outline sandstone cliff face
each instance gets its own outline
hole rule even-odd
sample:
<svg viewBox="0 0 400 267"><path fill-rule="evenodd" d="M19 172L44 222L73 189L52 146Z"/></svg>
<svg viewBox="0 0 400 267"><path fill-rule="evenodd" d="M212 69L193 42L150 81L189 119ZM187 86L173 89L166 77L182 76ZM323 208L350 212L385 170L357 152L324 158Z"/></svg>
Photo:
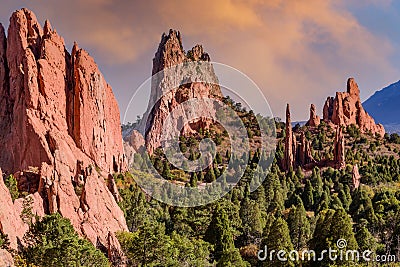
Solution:
<svg viewBox="0 0 400 267"><path fill-rule="evenodd" d="M3 181L3 174L0 169L0 202L2 206L0 210L0 228L1 232L6 233L10 241L10 246L17 249L17 238L20 237L19 234L24 233L29 227L25 224L23 222L19 215L20 210L17 210L13 202L9 191L5 185Z"/></svg>
<svg viewBox="0 0 400 267"><path fill-rule="evenodd" d="M151 88L151 93L148 108L142 119L139 131L144 137L146 144L146 148L150 154L161 145L162 128L166 118L174 110L174 115L176 119L171 120L177 123L177 125L170 125L170 128L182 129L183 134L189 133L201 127L207 127L211 122L205 118L215 117L215 109L202 108L202 98L213 98L220 99L222 96L218 81L211 64L205 64L199 69L192 65L179 65L188 62L198 61L203 62L209 62L210 58L208 54L204 52L202 46L198 45L194 46L186 55L183 49L180 33L171 29L168 35L163 34L160 44L153 60L153 68L152 72L153 76ZM198 105L191 110L185 110L179 105L191 99L199 99ZM191 114L189 114L194 112L200 115L197 119L191 119ZM167 69L177 65L175 74L175 69ZM185 124L181 122L186 120L191 123ZM185 81L184 83L180 85L181 81Z"/></svg>
<svg viewBox="0 0 400 267"><path fill-rule="evenodd" d="M65 48L63 40L46 20L43 30L32 12L25 8L12 13L7 39L1 25L0 30L0 132L0 166L7 174L23 172L16 176L19 180L32 183L38 197L33 205L43 213L59 212L65 217L70 219L75 229L96 245L101 244L108 248L108 234L120 230L127 230L125 219L106 183L107 174L124 169L124 162L118 105L113 95L111 87L107 84L94 61L87 52L75 45L71 55ZM5 230L5 233L21 238L25 230L24 226L12 231ZM19 213L8 216L18 221ZM25 171L32 168L38 171L31 173Z"/></svg>
<svg viewBox="0 0 400 267"><path fill-rule="evenodd" d="M346 126L352 124L356 125L360 128L361 132L365 133L370 131L374 134L379 134L382 138L386 132L381 124L376 124L373 118L366 112L362 106L360 99L360 91L357 84L353 78L349 78L347 82L347 92L337 92L335 98L328 97L325 103L323 110L323 120L327 122L331 122L336 125L342 126Z"/></svg>

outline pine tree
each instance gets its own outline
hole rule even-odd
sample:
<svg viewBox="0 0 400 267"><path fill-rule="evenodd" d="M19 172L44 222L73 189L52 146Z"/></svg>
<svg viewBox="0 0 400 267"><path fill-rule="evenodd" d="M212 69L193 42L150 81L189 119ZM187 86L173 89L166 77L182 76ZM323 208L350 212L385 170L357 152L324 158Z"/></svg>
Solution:
<svg viewBox="0 0 400 267"><path fill-rule="evenodd" d="M169 163L166 159L164 162L164 163L162 175L165 179L170 180L172 177L170 172L170 168Z"/></svg>
<svg viewBox="0 0 400 267"><path fill-rule="evenodd" d="M309 241L309 245L310 249L315 251L317 255L321 255L321 251L328 249L330 245L329 239L330 235L331 227L335 213L335 210L327 209L320 212L317 219L316 225L312 239ZM311 266L329 266L329 261L330 260L326 259L322 262L316 263L311 263Z"/></svg>
<svg viewBox="0 0 400 267"><path fill-rule="evenodd" d="M320 171L318 167L315 167L312 172L311 181L311 183L313 187L313 197L314 203L319 203L320 200L323 192L323 184L322 179L320 173Z"/></svg>
<svg viewBox="0 0 400 267"><path fill-rule="evenodd" d="M242 221L242 228L243 236L242 234L243 245L248 245L248 244L256 242L257 239L261 238L262 230L262 225L261 212L258 205L255 201L245 197L241 203L240 213L240 217Z"/></svg>
<svg viewBox="0 0 400 267"><path fill-rule="evenodd" d="M314 192L313 187L310 181L308 179L307 181L304 190L302 200L303 198L303 201L304 205L307 210L312 210L314 205L314 201L313 194Z"/></svg>
<svg viewBox="0 0 400 267"><path fill-rule="evenodd" d="M308 241L310 237L310 224L307 218L306 212L301 202L300 204L292 208L289 214L288 219L288 227L289 225L291 239L295 249L298 251L306 247Z"/></svg>
<svg viewBox="0 0 400 267"><path fill-rule="evenodd" d="M362 226L357 232L355 236L359 247L360 251L364 251L368 250L373 251L375 252L377 247L377 242L373 235L371 234L365 226Z"/></svg>
<svg viewBox="0 0 400 267"><path fill-rule="evenodd" d="M13 175L12 174L8 176L7 177L4 182L7 187L8 188L11 195L13 201L19 197L19 193L17 185L17 181Z"/></svg>
<svg viewBox="0 0 400 267"><path fill-rule="evenodd" d="M198 183L197 176L197 175L194 171L191 175L190 182L190 187L197 187L197 181Z"/></svg>
<svg viewBox="0 0 400 267"><path fill-rule="evenodd" d="M198 181L204 182L205 180L204 179L204 175L202 171L200 171L198 177Z"/></svg>
<svg viewBox="0 0 400 267"><path fill-rule="evenodd" d="M358 247L354 234L352 227L352 223L351 219L344 209L339 209L335 211L335 212L331 226L330 233L330 238L333 243L335 243L340 239L345 239L347 242L347 249L357 249Z"/></svg>
<svg viewBox="0 0 400 267"><path fill-rule="evenodd" d="M277 217L271 227L267 238L263 240L261 248L262 247L263 249L266 245L268 252L273 250L277 251L282 250L286 252L286 258L289 258L289 252L293 250L293 245L291 241L289 230L286 222L283 218ZM272 258L272 261L269 260L269 258L264 262L264 266L295 266L294 262L290 260L286 261L287 262L281 261L276 256Z"/></svg>
<svg viewBox="0 0 400 267"><path fill-rule="evenodd" d="M103 253L97 249L87 240L79 237L68 219L62 218L60 214L56 213L51 215L47 215L30 226L29 231L25 234L24 239L26 245L23 249L22 254L29 264L29 266L35 265L38 266L58 267L81 266L109 266L109 262Z"/></svg>
<svg viewBox="0 0 400 267"><path fill-rule="evenodd" d="M213 166L211 165L208 170L204 178L206 179L204 180L208 183L211 183L215 181L216 180L216 176L215 175Z"/></svg>
<svg viewBox="0 0 400 267"><path fill-rule="evenodd" d="M238 248L237 250L234 245L233 232L228 216L226 212L220 204L217 204L209 228L206 233L205 240L209 242L215 246L214 250L215 252L215 259L218 261L217 266L246 266L245 262L241 258Z"/></svg>

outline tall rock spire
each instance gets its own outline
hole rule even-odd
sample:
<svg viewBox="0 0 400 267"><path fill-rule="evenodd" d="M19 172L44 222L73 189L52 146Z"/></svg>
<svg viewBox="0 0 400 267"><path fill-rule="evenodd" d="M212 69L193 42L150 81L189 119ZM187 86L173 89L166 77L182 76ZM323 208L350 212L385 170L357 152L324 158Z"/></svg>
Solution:
<svg viewBox="0 0 400 267"><path fill-rule="evenodd" d="M185 54L182 45L182 39L180 33L174 30L170 30L168 34L163 34L157 51L153 60L151 91L148 107L139 126L139 132L144 136L147 150L151 154L157 147L161 146L161 133L164 121L172 110L175 110L177 118L190 118L189 112L184 110L180 110L179 107L182 103L191 99L213 98L220 99L223 97L219 86L219 82L211 63L209 63L210 58L201 45L197 45L190 50ZM215 111L208 108L201 108L202 105L200 100L196 113L200 114L199 118L191 122L191 125L180 125L179 120L174 120L175 125L171 125L171 129L183 128L183 134L199 128L207 128L210 122L203 119L215 117ZM189 63L193 61L200 61L204 64L181 64L187 62ZM175 65L177 68L170 68Z"/></svg>
<svg viewBox="0 0 400 267"><path fill-rule="evenodd" d="M297 156L297 160L300 166L304 166L311 163L315 163L316 162L312 155L311 146L310 142L306 139L304 130L303 132L302 130L300 137L300 143L297 150L296 154Z"/></svg>
<svg viewBox="0 0 400 267"><path fill-rule="evenodd" d="M344 138L342 128L341 126L337 126L334 144L334 162L335 168L341 169L345 167L346 166L345 161L345 151Z"/></svg>
<svg viewBox="0 0 400 267"><path fill-rule="evenodd" d="M352 172L352 190L354 190L358 188L359 188L360 184L361 177L359 173L358 165L356 163L353 167Z"/></svg>
<svg viewBox="0 0 400 267"><path fill-rule="evenodd" d="M316 109L314 104L311 104L310 109L310 117L307 123L306 122L306 126L314 127L318 127L320 123L320 118L316 113Z"/></svg>
<svg viewBox="0 0 400 267"><path fill-rule="evenodd" d="M291 123L290 108L289 104L287 104L286 109L286 116L285 137L285 145L284 152L283 169L287 171L288 170L292 167L294 167L295 161L294 151L296 151L292 148L295 146L295 142L293 136L292 127Z"/></svg>

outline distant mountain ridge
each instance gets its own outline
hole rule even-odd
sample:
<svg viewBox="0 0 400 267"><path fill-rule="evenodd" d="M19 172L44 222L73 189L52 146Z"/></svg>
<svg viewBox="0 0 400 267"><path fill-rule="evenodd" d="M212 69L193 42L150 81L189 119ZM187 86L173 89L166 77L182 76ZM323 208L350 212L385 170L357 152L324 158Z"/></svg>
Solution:
<svg viewBox="0 0 400 267"><path fill-rule="evenodd" d="M400 80L376 92L362 104L364 107L371 116L378 122L384 125L385 129L389 132L400 132Z"/></svg>

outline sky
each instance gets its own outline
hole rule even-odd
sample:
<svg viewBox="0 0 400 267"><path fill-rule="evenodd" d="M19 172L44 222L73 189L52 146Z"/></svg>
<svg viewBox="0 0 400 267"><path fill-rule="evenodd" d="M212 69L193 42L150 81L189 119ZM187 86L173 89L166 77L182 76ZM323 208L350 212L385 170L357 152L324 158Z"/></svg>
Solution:
<svg viewBox="0 0 400 267"><path fill-rule="evenodd" d="M159 1L155 0L137 1L108 0L66 1L42 0L2 0L0 6L0 22L7 28L10 15L14 10L24 7L33 10L42 26L45 19L49 19L52 25L63 38L70 52L74 40L92 55L113 90L123 114L133 93L151 75L152 61L162 34L172 28L181 31L184 49L188 50L200 43L210 55L211 60L232 66L250 77L262 91L269 103L275 116L283 118L286 104L290 103L293 121L308 119L310 103L315 103L318 113L322 116L322 106L327 96L334 96L336 91L345 91L347 77L354 77L360 86L362 102L376 91L400 79L400 1L382 0L265 0L247 0Z"/></svg>

